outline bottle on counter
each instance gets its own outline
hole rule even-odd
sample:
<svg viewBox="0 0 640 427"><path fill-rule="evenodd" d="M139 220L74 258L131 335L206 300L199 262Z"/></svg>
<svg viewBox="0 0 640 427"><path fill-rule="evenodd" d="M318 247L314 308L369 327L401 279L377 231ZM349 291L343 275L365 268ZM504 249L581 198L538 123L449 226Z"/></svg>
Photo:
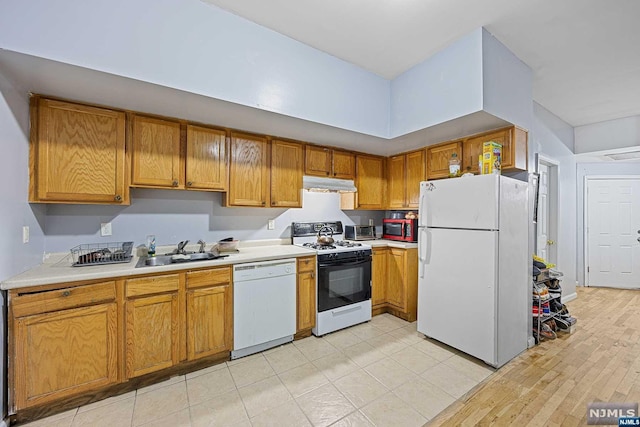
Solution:
<svg viewBox="0 0 640 427"><path fill-rule="evenodd" d="M449 177L457 177L461 175L460 166L460 161L457 156L457 153L453 153L449 161Z"/></svg>
<svg viewBox="0 0 640 427"><path fill-rule="evenodd" d="M155 256L156 248L156 244L155 235L148 235L147 238L147 244L148 256L153 257L151 256Z"/></svg>

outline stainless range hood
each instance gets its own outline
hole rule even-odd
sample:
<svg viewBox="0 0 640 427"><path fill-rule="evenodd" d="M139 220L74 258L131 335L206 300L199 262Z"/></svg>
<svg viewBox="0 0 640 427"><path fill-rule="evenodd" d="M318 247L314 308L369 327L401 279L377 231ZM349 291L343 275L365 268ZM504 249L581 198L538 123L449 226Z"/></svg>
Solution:
<svg viewBox="0 0 640 427"><path fill-rule="evenodd" d="M353 180L336 179L311 176L303 176L303 189L310 191L325 192L356 192L357 190Z"/></svg>

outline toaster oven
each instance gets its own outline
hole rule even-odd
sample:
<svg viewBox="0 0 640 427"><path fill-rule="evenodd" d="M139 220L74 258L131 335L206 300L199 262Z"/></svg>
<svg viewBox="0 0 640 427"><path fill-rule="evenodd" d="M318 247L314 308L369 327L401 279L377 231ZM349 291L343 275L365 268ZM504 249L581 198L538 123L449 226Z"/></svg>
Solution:
<svg viewBox="0 0 640 427"><path fill-rule="evenodd" d="M347 240L372 240L376 239L376 233L375 226L369 225L346 225L344 232L344 238Z"/></svg>

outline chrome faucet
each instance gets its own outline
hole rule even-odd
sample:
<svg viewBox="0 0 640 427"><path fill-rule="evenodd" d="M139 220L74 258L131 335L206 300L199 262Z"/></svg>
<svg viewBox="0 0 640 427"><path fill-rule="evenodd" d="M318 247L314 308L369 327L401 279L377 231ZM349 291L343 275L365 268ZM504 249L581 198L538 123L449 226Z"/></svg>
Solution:
<svg viewBox="0 0 640 427"><path fill-rule="evenodd" d="M199 249L199 253L203 253L205 252L205 248L206 244L201 238L198 242L199 246L200 245Z"/></svg>
<svg viewBox="0 0 640 427"><path fill-rule="evenodd" d="M186 241L181 241L178 245L177 249L175 250L175 254L184 255L186 255L186 252L184 248L185 248L189 241L190 240L184 240Z"/></svg>

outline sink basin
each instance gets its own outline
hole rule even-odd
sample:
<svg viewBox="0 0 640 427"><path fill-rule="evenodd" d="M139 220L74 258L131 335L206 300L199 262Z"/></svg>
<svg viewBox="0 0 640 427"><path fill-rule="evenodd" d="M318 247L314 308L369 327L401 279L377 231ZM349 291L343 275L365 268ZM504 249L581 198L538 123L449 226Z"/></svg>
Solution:
<svg viewBox="0 0 640 427"><path fill-rule="evenodd" d="M174 255L163 255L152 257L140 257L135 267L138 268L143 267L160 266L178 263L193 262L197 261L214 260L226 257L229 255L215 255L206 251L205 253L193 253L183 256L178 257Z"/></svg>

